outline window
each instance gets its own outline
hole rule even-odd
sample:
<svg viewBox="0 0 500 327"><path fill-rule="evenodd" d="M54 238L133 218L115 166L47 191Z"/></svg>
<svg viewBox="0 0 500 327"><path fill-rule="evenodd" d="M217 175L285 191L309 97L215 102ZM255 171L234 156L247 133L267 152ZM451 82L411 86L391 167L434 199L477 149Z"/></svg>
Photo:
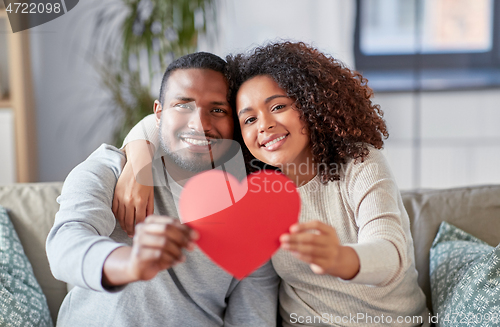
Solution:
<svg viewBox="0 0 500 327"><path fill-rule="evenodd" d="M404 89L411 89L419 86L424 89L449 89L465 87L500 85L500 18L500 0L357 0L357 10L355 41L355 54L356 68L370 79L375 79L374 89Z"/></svg>

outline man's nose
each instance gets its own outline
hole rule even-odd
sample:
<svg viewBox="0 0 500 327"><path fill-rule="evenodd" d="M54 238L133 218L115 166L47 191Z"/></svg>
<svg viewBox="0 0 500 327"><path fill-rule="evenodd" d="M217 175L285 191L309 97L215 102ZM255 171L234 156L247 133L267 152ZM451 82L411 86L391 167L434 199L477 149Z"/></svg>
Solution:
<svg viewBox="0 0 500 327"><path fill-rule="evenodd" d="M201 133L208 131L212 128L211 127L210 115L205 112L200 108L195 109L190 116L190 118L188 124L188 128L189 128L194 131Z"/></svg>

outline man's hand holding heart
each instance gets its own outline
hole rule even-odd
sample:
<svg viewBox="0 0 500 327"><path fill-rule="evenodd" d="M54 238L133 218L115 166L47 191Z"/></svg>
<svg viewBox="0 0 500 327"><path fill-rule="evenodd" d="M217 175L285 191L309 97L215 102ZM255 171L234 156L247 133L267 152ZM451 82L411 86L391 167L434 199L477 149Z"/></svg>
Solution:
<svg viewBox="0 0 500 327"><path fill-rule="evenodd" d="M136 281L143 280L149 280L153 278L161 271L169 268L178 263L185 261L185 257L181 250L186 249L191 252L194 248L194 243L198 238L198 233L186 225L181 224L179 220L165 216L157 216L153 215L146 218L144 222L137 225L133 241L133 247L126 246L118 248L110 254L103 268L103 285L107 287L122 285Z"/></svg>

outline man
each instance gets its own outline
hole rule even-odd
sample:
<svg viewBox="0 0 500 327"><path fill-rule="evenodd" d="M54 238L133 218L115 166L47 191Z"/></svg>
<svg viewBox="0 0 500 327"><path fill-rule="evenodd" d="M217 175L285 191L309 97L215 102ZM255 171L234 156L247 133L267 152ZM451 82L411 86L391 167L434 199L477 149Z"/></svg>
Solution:
<svg viewBox="0 0 500 327"><path fill-rule="evenodd" d="M161 118L160 139L164 153L160 167L155 167L153 174L155 185L167 185L167 187L155 187L155 213L166 216L153 215L137 226L133 240L117 224L111 209L114 186L125 162L124 153L111 146L103 145L68 175L58 200L61 206L47 241L47 253L54 277L76 286L64 300L59 313L58 326L274 326L276 319L278 278L269 262L247 278L238 281L211 262L193 243L200 235L179 223L176 208L178 192L186 178L199 171L213 167L214 162L222 160L227 148L223 139L232 139L233 129L232 113L227 100L228 85L224 75L224 60L209 53L195 53L176 60L168 67L162 82L159 101L154 106L157 119Z"/></svg>

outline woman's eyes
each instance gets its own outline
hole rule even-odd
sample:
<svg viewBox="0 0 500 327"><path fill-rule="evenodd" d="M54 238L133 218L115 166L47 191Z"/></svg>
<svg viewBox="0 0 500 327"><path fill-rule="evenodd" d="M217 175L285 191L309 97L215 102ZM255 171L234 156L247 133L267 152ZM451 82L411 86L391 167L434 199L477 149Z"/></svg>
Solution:
<svg viewBox="0 0 500 327"><path fill-rule="evenodd" d="M276 112L274 111L280 110L286 107L286 105L276 105L276 106L271 108L270 112ZM249 124L255 121L256 119L256 117L250 117L244 120L244 124Z"/></svg>
<svg viewBox="0 0 500 327"><path fill-rule="evenodd" d="M254 117L251 117L247 118L244 122L244 124L249 124L256 120L256 118Z"/></svg>
<svg viewBox="0 0 500 327"><path fill-rule="evenodd" d="M282 109L286 106L284 105L278 105L274 107L271 109L271 112L273 112L273 111Z"/></svg>

